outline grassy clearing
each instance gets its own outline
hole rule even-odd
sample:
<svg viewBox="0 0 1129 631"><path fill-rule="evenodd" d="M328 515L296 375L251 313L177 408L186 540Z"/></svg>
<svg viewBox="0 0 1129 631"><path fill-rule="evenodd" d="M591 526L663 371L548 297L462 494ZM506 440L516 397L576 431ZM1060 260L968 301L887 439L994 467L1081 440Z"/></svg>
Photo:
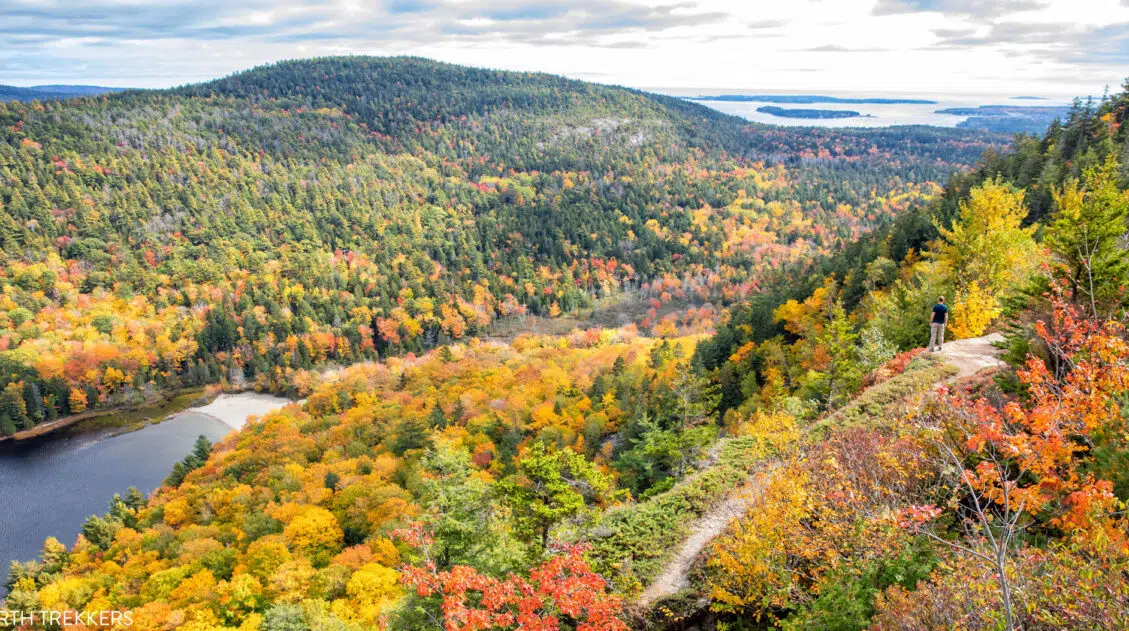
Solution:
<svg viewBox="0 0 1129 631"><path fill-rule="evenodd" d="M118 410L88 419L67 427L66 431L74 433L92 431L121 430L117 433L134 431L147 425L159 423L169 417L202 402L205 392L202 387L179 392L171 397L130 408Z"/></svg>
<svg viewBox="0 0 1129 631"><path fill-rule="evenodd" d="M870 387L859 394L849 403L833 413L824 417L811 426L809 440L824 439L832 430L866 424L885 423L897 415L891 414L891 407L902 402L912 400L921 395L936 388L943 381L957 374L958 369L929 356L921 356L914 359L903 373Z"/></svg>

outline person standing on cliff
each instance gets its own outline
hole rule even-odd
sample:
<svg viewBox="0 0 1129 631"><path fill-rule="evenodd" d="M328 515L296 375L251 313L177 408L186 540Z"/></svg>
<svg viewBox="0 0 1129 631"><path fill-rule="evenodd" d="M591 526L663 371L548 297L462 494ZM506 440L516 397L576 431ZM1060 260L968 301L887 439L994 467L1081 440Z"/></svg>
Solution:
<svg viewBox="0 0 1129 631"><path fill-rule="evenodd" d="M945 304L945 300L944 296L940 296L932 309L932 316L930 324L930 336L929 351L941 351L944 343L944 333L947 322L949 309Z"/></svg>

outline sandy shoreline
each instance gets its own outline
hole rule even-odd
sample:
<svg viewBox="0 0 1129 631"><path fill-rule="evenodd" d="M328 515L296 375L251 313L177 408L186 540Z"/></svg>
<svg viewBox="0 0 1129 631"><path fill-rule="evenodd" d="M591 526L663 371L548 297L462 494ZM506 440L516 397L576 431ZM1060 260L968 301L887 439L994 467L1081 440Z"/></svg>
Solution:
<svg viewBox="0 0 1129 631"><path fill-rule="evenodd" d="M184 412L198 413L206 415L216 419L234 429L241 429L246 423L248 416L261 417L267 413L281 408L294 402L285 398L254 392L245 392L233 394L223 393L207 405L189 408Z"/></svg>

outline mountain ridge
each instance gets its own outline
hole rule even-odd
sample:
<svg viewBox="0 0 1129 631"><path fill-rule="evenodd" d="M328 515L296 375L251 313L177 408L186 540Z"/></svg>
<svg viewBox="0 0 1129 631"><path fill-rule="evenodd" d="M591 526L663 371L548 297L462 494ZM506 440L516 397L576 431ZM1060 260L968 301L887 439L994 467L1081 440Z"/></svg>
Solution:
<svg viewBox="0 0 1129 631"><path fill-rule="evenodd" d="M0 101L13 100L23 101L40 100L54 100L98 95L119 92L126 90L125 88L118 88L88 85L50 84L24 87L5 85L0 85Z"/></svg>

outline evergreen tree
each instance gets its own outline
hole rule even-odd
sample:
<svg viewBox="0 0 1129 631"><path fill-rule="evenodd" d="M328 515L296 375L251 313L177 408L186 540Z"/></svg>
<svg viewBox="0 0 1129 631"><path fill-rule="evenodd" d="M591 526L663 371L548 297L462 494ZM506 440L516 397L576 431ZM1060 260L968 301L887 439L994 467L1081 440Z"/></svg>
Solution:
<svg viewBox="0 0 1129 631"><path fill-rule="evenodd" d="M828 359L826 367L813 375L812 383L822 395L824 405L828 408L836 407L845 401L860 386L862 374L855 343L858 338L843 308L841 301L836 301L831 310L830 320L817 337L818 345L827 350Z"/></svg>

